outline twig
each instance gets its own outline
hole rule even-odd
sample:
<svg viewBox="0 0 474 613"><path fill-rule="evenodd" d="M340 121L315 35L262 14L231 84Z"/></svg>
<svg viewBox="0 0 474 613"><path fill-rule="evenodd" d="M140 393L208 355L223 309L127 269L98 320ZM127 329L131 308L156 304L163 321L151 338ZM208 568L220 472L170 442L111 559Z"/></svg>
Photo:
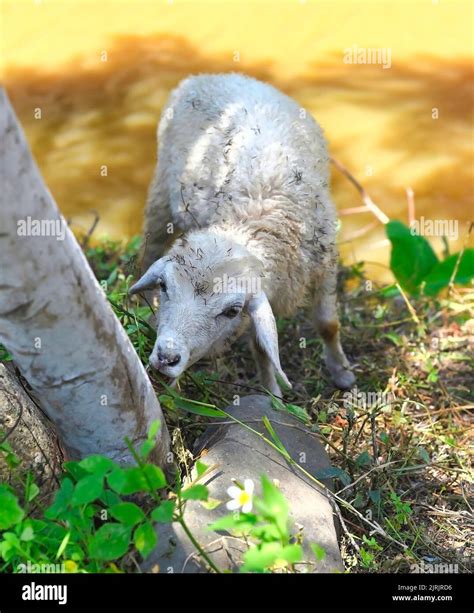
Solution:
<svg viewBox="0 0 474 613"><path fill-rule="evenodd" d="M352 488L359 482L367 477L371 473L385 468L389 466L394 464L398 464L404 460L394 460L389 462L372 467L371 469L363 474L355 480L336 492L337 496L338 495L347 490Z"/></svg>
<svg viewBox="0 0 474 613"><path fill-rule="evenodd" d="M398 282L397 281L396 285L402 296L415 323L419 326L421 323L419 319L413 306L412 306L405 293Z"/></svg>
<svg viewBox="0 0 474 613"><path fill-rule="evenodd" d="M408 216L409 226L411 227L415 220L415 209L414 192L412 188L411 187L407 187L406 189L406 193L408 206Z"/></svg>
<svg viewBox="0 0 474 613"><path fill-rule="evenodd" d="M473 225L474 227L474 222L471 222L461 250L458 255L455 266L452 273L449 283L448 288L448 295L450 295L454 287L454 281L456 277L460 264L463 255L465 251L467 242L472 231Z"/></svg>
<svg viewBox="0 0 474 613"><path fill-rule="evenodd" d="M358 554L360 555L360 548L358 544L356 542L354 538L348 529L346 525L340 509L338 505L334 503L334 508L337 516L339 520L341 526L344 532L348 537L352 545Z"/></svg>
<svg viewBox="0 0 474 613"><path fill-rule="evenodd" d="M334 158L330 157L330 161L335 165L337 169L349 179L359 192L365 205L375 216L382 224L386 224L391 220L373 201L365 189L354 177L343 164Z"/></svg>
<svg viewBox="0 0 474 613"><path fill-rule="evenodd" d="M339 244L344 244L362 236L366 234L372 230L377 226L377 222L376 221L372 221L372 222L357 230L350 234L348 238L347 238L343 241L339 242Z"/></svg>
<svg viewBox="0 0 474 613"><path fill-rule="evenodd" d="M365 206L354 207L342 209L338 211L339 216L343 216L355 214L360 213L368 212L368 208L364 205Z"/></svg>
<svg viewBox="0 0 474 613"><path fill-rule="evenodd" d="M94 211L91 212L94 214L94 220L90 228L83 238L81 246L82 246L82 250L86 248L93 233L100 219L98 212Z"/></svg>

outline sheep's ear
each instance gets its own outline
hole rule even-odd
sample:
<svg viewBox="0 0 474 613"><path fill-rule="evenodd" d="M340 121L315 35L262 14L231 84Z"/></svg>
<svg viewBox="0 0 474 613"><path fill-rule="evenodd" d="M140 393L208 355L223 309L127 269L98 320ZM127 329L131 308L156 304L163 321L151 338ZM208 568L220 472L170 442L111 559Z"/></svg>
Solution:
<svg viewBox="0 0 474 613"><path fill-rule="evenodd" d="M256 335L256 341L265 352L270 360L275 370L289 388L293 387L282 369L280 363L278 344L278 337L275 319L269 302L264 292L262 292L253 297L249 302L248 307L248 312L252 320Z"/></svg>
<svg viewBox="0 0 474 613"><path fill-rule="evenodd" d="M163 258L153 263L143 275L129 290L129 294L135 294L141 292L145 290L150 290L156 288L159 278L162 273L164 266L164 262Z"/></svg>

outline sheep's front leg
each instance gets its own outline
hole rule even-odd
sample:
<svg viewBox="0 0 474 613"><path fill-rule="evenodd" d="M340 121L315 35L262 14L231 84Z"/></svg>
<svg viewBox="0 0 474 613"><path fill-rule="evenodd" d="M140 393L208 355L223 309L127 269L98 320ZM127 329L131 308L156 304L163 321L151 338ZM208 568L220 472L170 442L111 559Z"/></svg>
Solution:
<svg viewBox="0 0 474 613"><path fill-rule="evenodd" d="M253 336L250 341L250 346L254 359L256 363L260 382L262 386L278 397L282 397L282 393L276 378L273 366L268 356L259 345Z"/></svg>
<svg viewBox="0 0 474 613"><path fill-rule="evenodd" d="M325 347L325 359L326 365L336 386L342 389L350 389L354 384L356 380L355 376L350 369L350 365L343 351L340 340L340 325L337 313L337 306L336 291L337 287L336 266L334 268L327 271L320 285L317 290L313 314L315 327L323 339Z"/></svg>

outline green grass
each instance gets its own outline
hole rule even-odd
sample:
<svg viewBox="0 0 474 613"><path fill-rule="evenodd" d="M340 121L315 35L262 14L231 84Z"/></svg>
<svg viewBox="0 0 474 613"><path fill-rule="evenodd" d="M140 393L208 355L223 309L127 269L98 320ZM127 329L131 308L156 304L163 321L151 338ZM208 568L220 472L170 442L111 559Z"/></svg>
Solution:
<svg viewBox="0 0 474 613"><path fill-rule="evenodd" d="M342 521L341 547L346 568L352 572L407 572L415 564L457 564L460 572L469 572L473 561L472 512L467 492L473 481L470 466L473 398L471 345L474 328L468 309L474 295L467 289L454 289L449 297L410 299L411 309L395 287L366 289L363 264L342 269L340 277L340 305L344 347L357 375L357 389L372 399L378 394L377 402L362 403L335 389L323 364L321 339L314 335L305 312L301 309L294 318L277 321L283 367L294 387L286 394L283 409L298 415L304 426L325 445L334 468L335 490ZM175 391L167 388L167 381L149 370L149 375L162 406L182 475L189 475L193 459L190 449L211 418L196 413L206 412L204 404L222 408L232 403L235 394L264 393L254 376L255 369L245 338L237 342L231 355L216 360L202 360L182 376ZM85 252L115 311L145 366L156 337L150 321L151 309L126 293L133 277L137 275L138 238L126 246L107 240Z"/></svg>

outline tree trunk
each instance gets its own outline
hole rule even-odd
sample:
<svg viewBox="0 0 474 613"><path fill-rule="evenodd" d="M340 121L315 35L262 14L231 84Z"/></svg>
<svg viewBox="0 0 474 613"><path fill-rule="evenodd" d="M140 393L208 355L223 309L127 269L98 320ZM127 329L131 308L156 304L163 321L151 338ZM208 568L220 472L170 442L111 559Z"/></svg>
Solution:
<svg viewBox="0 0 474 613"><path fill-rule="evenodd" d="M169 437L158 400L142 365L119 321L115 316L72 233L67 226L44 182L34 161L22 130L4 91L0 89L0 165L2 186L0 208L0 341L12 355L17 366L30 385L42 408L54 424L69 457L77 459L88 454L101 453L121 462L129 462L131 456L124 440L126 436L136 445L146 438L147 431L153 420L159 419L161 423L153 461L166 468L169 445Z"/></svg>
<svg viewBox="0 0 474 613"><path fill-rule="evenodd" d="M47 504L55 490L62 467L63 457L56 433L51 423L39 409L19 380L10 361L7 365L0 363L0 446L7 442L9 447L18 458L21 463L20 468L21 476L30 471L33 475L35 483L40 489L40 499L43 505ZM7 461L7 454L0 452L0 482L6 482L13 486L21 498L24 494L24 488L17 479L18 469Z"/></svg>

